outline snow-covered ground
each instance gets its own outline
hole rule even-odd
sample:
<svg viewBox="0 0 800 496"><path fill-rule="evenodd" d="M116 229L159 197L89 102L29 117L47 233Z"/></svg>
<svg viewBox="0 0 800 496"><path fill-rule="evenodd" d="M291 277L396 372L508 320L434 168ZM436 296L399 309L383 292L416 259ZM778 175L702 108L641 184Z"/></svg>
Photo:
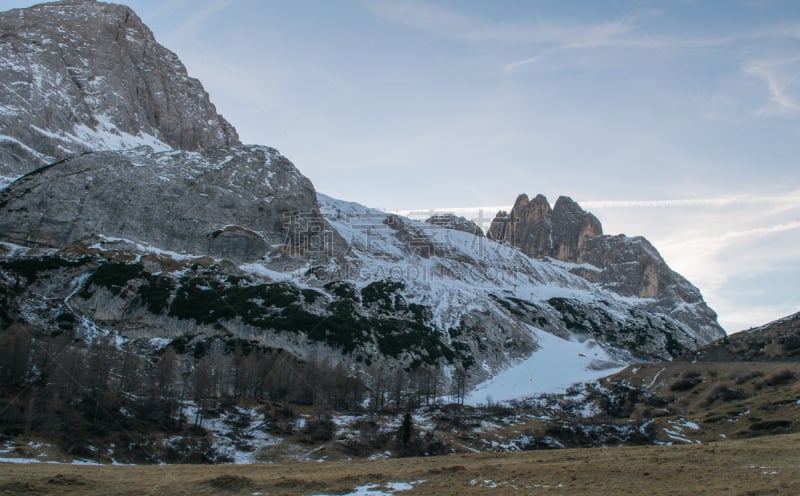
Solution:
<svg viewBox="0 0 800 496"><path fill-rule="evenodd" d="M236 406L236 415L243 419L247 425L236 429L227 421L235 420L229 417L203 419L201 426L212 435L214 448L216 452L231 459L233 464L252 464L257 462L257 455L260 450L268 446L273 446L283 443L282 439L271 435L263 429L264 416L254 408L247 408ZM183 413L190 421L196 417L198 406L193 402L186 401L183 407ZM179 441L181 437L175 437L172 441Z"/></svg>
<svg viewBox="0 0 800 496"><path fill-rule="evenodd" d="M574 383L591 382L622 370L628 365L616 363L593 339L582 342L569 341L535 328L531 327L540 345L540 349L528 358L512 366L474 388L465 399L466 403L472 405L484 404L488 402L508 401L541 394L562 392Z"/></svg>
<svg viewBox="0 0 800 496"><path fill-rule="evenodd" d="M389 482L382 484L368 484L356 487L354 492L348 493L343 496L381 496L390 495L398 492L407 491L413 489L414 485L423 483L425 481L414 481L409 483L401 482ZM325 495L315 495L318 496L327 496Z"/></svg>

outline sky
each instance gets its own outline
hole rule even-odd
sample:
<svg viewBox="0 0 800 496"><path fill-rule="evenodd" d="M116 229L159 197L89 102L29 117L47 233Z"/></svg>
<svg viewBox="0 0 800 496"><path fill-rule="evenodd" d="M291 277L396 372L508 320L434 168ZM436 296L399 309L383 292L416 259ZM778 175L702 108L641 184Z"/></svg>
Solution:
<svg viewBox="0 0 800 496"><path fill-rule="evenodd" d="M139 14L161 43L178 54L191 75L201 80L219 110L237 129L243 142L274 146L296 164L321 193L391 211L456 211L492 216L499 207L508 208L520 193L545 194L553 204L559 195L570 196L600 219L607 234L645 235L671 266L698 286L728 332L736 332L800 311L800 36L800 2L794 0L656 1L636 0L557 1L397 0L122 0ZM27 0L0 0L0 9L32 5Z"/></svg>

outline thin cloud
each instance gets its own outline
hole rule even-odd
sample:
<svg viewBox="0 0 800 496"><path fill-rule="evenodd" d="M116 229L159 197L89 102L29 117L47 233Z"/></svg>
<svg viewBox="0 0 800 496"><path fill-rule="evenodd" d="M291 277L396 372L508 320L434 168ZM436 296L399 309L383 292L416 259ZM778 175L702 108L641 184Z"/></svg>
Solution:
<svg viewBox="0 0 800 496"><path fill-rule="evenodd" d="M784 23L725 35L700 37L683 35L667 36L651 36L636 30L638 18L649 15L647 11L625 17L619 20L594 23L583 23L541 20L534 22L493 22L421 1L403 1L375 0L365 2L366 8L380 18L411 28L423 30L445 38L469 42L489 42L518 45L539 44L562 48L588 49L602 47L658 49L700 49L720 47L743 41L770 38L800 38L800 25ZM506 68L520 67L532 62L535 56L506 64Z"/></svg>
<svg viewBox="0 0 800 496"><path fill-rule="evenodd" d="M684 199L649 200L616 200L582 201L577 202L586 209L647 208L671 208L704 206L709 207L724 207L734 205L753 205L757 204L796 207L800 204L800 190L780 194L770 195L740 195L712 198ZM476 213L480 211L489 212L495 212L499 210L507 210L511 207L507 206L473 206L442 208L423 208L398 210L393 213L410 216L439 213L457 213L461 214Z"/></svg>
<svg viewBox="0 0 800 496"><path fill-rule="evenodd" d="M527 66L535 63L542 58L539 56L535 56L509 63L502 68L505 73L512 73L522 69Z"/></svg>
<svg viewBox="0 0 800 496"><path fill-rule="evenodd" d="M770 104L762 109L759 113L763 115L780 115L795 114L800 112L800 103L789 93L789 89L792 83L796 80L797 76L787 78L781 70L782 67L790 66L800 61L800 58L795 57L787 60L764 62L753 62L745 65L744 72L761 80L764 84L769 95Z"/></svg>
<svg viewBox="0 0 800 496"><path fill-rule="evenodd" d="M489 22L424 2L402 2L374 1L366 4L367 8L378 17L412 28L424 30L446 38L470 42L490 42L508 44L537 44L554 45L577 48L589 48L609 45L613 40L630 31L632 26L626 21L618 21L590 24L555 22L497 23Z"/></svg>
<svg viewBox="0 0 800 496"><path fill-rule="evenodd" d="M727 246L733 241L745 238L750 239L772 235L791 231L800 230L800 221L794 221L763 227L754 228L745 230L732 231L716 234L712 237L700 238L696 238L680 243L672 244L673 248L692 245L700 245L708 247L716 247L715 252Z"/></svg>
<svg viewBox="0 0 800 496"><path fill-rule="evenodd" d="M703 206L712 207L722 207L734 205L755 204L789 206L794 207L800 204L800 190L774 195L737 195L725 197L689 199L643 200L615 200L578 202L586 208L604 209L609 208L666 208Z"/></svg>
<svg viewBox="0 0 800 496"><path fill-rule="evenodd" d="M226 10L231 4L233 0L216 0L193 14L176 28L175 32L182 36L187 36L195 33L203 23L208 18Z"/></svg>

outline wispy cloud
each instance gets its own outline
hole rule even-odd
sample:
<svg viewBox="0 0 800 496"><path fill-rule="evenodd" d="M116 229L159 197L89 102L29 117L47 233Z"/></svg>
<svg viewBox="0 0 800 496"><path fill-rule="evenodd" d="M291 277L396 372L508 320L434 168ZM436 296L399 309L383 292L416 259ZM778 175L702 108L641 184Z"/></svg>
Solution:
<svg viewBox="0 0 800 496"><path fill-rule="evenodd" d="M467 15L435 5L417 1L397 2L379 0L365 4L376 15L387 20L412 28L424 30L446 38L472 42L491 42L509 44L535 44L554 45L578 48L588 48L607 45L632 29L630 24L627 20L596 23L573 23L550 21L503 23L492 22Z"/></svg>
<svg viewBox="0 0 800 496"><path fill-rule="evenodd" d="M512 62L507 64L503 67L503 71L507 73L512 73L522 69L527 66L535 63L541 59L539 55L535 56Z"/></svg>
<svg viewBox="0 0 800 496"><path fill-rule="evenodd" d="M215 0L198 10L184 21L175 29L176 33L182 36L187 36L195 33L200 26L209 18L226 10L231 4L233 0Z"/></svg>
<svg viewBox="0 0 800 496"><path fill-rule="evenodd" d="M753 239L791 231L800 230L800 221L792 221L768 226L742 230L732 230L715 234L711 236L687 240L681 243L676 243L672 245L673 248L694 246L705 246L708 253L709 248L713 248L712 252L717 252L737 240L746 239Z"/></svg>
<svg viewBox="0 0 800 496"><path fill-rule="evenodd" d="M640 25L641 17L650 17L648 11L627 14L616 20L601 22L578 22L551 20L500 22L491 21L418 0L399 1L385 0L366 1L365 6L374 14L389 21L412 28L426 31L445 38L471 42L490 42L521 45L538 44L564 48L629 47L661 49L697 49L719 47L743 41L770 38L783 38L800 39L800 24L785 23L714 36L693 36L689 34L657 35L648 34L644 26ZM511 66L533 62L532 57L507 64Z"/></svg>
<svg viewBox="0 0 800 496"><path fill-rule="evenodd" d="M800 70L797 65L800 61L800 57L793 57L788 59L768 61L751 62L745 65L744 72L761 80L767 89L770 103L758 112L763 115L786 115L800 113L800 102L790 93L791 87L797 80Z"/></svg>

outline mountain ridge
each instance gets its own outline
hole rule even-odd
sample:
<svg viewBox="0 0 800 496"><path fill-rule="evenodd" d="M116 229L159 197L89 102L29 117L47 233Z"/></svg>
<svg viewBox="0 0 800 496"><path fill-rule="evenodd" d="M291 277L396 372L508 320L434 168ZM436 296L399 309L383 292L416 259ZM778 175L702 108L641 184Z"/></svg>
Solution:
<svg viewBox="0 0 800 496"><path fill-rule="evenodd" d="M601 222L592 214L583 210L578 203L566 196L560 196L552 209L546 198L540 194L531 199L525 194L520 194L510 212L499 211L486 233L489 238L515 246L530 256L541 259L555 260L573 273L623 296L639 297L650 301L649 308L671 315L692 325L705 341L709 341L724 336L724 331L716 322L716 313L705 304L699 290L682 276L671 269L652 244L643 237L604 234Z"/></svg>
<svg viewBox="0 0 800 496"><path fill-rule="evenodd" d="M9 309L3 325L20 318L54 333L71 321L71 331L89 337L94 333L117 335L134 346L156 338L182 339L179 349L216 350L232 339L244 339L263 347L283 347L304 360L312 354L364 364L382 363L402 370L426 367L462 373L470 387L542 352L536 333L541 330L572 341L597 343L619 364L646 359L669 359L696 348L722 332L695 287L684 299L683 279L663 277L658 252L643 240L603 236L600 221L565 196L551 210L544 197L520 197L510 215L525 218L521 209L536 206L519 228L532 228L533 258L493 225L486 237L459 218L424 223L320 195L294 165L272 148L240 144L233 127L219 115L199 82L190 78L176 56L159 45L131 9L97 2L75 0L2 14L0 24L19 32L6 38L9 74L49 106L43 117L23 105L0 113L0 128L5 135L0 163L15 181L0 191L0 238L5 244L2 284ZM664 302L638 290L654 262L661 292L676 299ZM69 92L45 92L68 80L73 82ZM100 100L90 81L98 81L109 97ZM163 91L151 89L150 77L165 81ZM625 267L638 256L645 261L630 273ZM69 74L71 56L84 69ZM100 139L82 139L82 125ZM38 62L22 67L19 53ZM76 24L75 30L63 28L62 21ZM107 66L120 67L113 79ZM599 260L586 258L588 253L601 253ZM179 345L164 341L161 350ZM138 107L137 90L146 98Z"/></svg>

